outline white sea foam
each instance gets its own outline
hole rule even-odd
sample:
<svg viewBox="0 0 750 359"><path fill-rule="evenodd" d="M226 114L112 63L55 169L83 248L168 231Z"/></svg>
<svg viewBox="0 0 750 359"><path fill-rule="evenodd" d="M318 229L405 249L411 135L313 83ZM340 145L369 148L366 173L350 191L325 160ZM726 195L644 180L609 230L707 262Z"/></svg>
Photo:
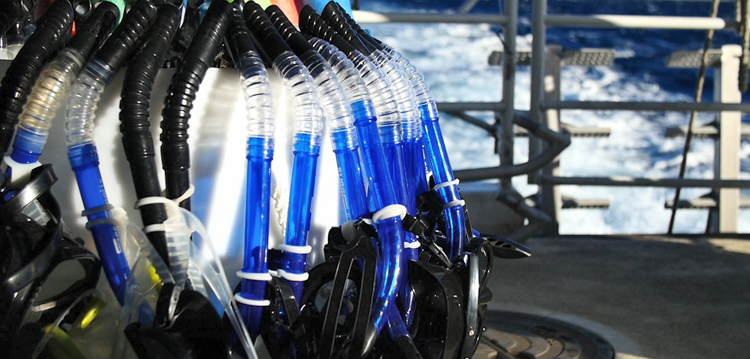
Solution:
<svg viewBox="0 0 750 359"><path fill-rule="evenodd" d="M688 124L688 113L599 111L562 111L562 121L577 126L598 126L611 128L611 137L598 139L574 138L572 145L561 155L562 174L568 176L622 176L668 178L677 176L684 138L664 138L666 127ZM490 52L503 48L500 39L487 25L419 24L382 24L367 26L376 36L400 50L423 72L437 101L498 101L501 97L501 69L486 65ZM562 186L563 194L579 198L607 198L611 204L608 210L585 209L563 210L560 220L560 232L572 234L639 233L664 233L669 220L669 210L664 208L665 201L673 198L674 190L661 188L594 187ZM688 95L666 91L645 76L632 77L614 67L565 67L562 73L562 95L565 100L600 101L691 101ZM500 161L493 151L494 141L485 131L445 115L441 124L454 169L494 166ZM696 138L693 143L688 162L687 178L711 178L713 174L713 141ZM705 230L707 210L679 210L674 231L700 233ZM517 109L529 109L530 79L528 68L520 67L516 77L515 105ZM515 144L515 163L528 160L527 140L518 137ZM513 184L524 196L536 193L536 186L526 184L526 176L514 178ZM743 160L743 178L750 178L748 171L750 144L744 141L740 150ZM750 232L750 211L740 210L740 232ZM706 189L683 189L682 199L696 197L706 193ZM530 48L531 35L517 37L518 48ZM632 50L619 50L618 57L626 58L635 56ZM710 114L700 114L698 124L713 121ZM485 113L474 113L478 117L492 124L492 115Z"/></svg>

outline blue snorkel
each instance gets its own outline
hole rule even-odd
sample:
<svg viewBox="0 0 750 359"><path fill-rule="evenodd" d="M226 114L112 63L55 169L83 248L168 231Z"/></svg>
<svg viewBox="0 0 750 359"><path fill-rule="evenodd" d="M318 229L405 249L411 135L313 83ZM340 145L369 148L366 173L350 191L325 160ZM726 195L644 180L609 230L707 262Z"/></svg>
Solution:
<svg viewBox="0 0 750 359"><path fill-rule="evenodd" d="M69 161L75 174L85 209L84 213L88 218L87 228L91 231L106 276L119 302L123 304L127 280L130 270L121 246L118 232L112 224L102 223L102 219L111 218L110 208L99 168L99 159L93 136L95 113L101 94L119 68L123 65L140 40L156 18L156 7L145 1L140 1L130 10L108 40L89 63L85 66L73 85L67 101L67 106L65 127Z"/></svg>
<svg viewBox="0 0 750 359"><path fill-rule="evenodd" d="M306 265L306 255L311 252L311 247L307 245L307 236L310 228L312 200L316 175L317 160L319 155L323 128L323 112L319 105L314 81L300 59L296 56L276 30L261 7L254 3L246 3L244 9L245 20L253 35L258 39L266 53L272 61L274 69L282 80L294 103L295 130L293 136L293 148L294 156L285 242L280 248L284 253L281 267L278 271L280 277L286 280L297 298L301 296L304 282L308 277ZM243 293L251 288L243 286Z"/></svg>
<svg viewBox="0 0 750 359"><path fill-rule="evenodd" d="M331 39L347 53L346 55L330 44L320 39L309 40L335 70L350 99L361 143L363 164L368 179L371 208L374 211L384 208L394 208L404 191L396 192L393 185L392 170L394 163L398 168L398 153L401 128L396 105L387 80L363 55L333 32L310 7L304 7L300 15L300 26L306 32ZM386 274L391 270L396 271L399 281L405 278L405 252L417 251L418 243L413 236L406 237L402 228L397 231L376 222L381 241L381 259L378 282L383 283L378 290L379 297L387 295L387 291L406 287L402 284L397 284L395 288L388 285ZM383 311L374 310L373 318L378 331L382 328L380 324L385 324L382 318L387 314L392 328L400 328L400 334L394 338L408 334L395 306L391 305ZM413 300L407 292L402 292L406 304L404 308L413 308ZM397 177L398 183L403 183L403 177ZM388 235L398 235L398 239L389 238ZM399 169L395 174L404 174ZM404 250L404 245L412 248ZM378 112L377 122L374 114ZM347 54L353 61L348 59Z"/></svg>
<svg viewBox="0 0 750 359"><path fill-rule="evenodd" d="M464 204L458 190L458 181L454 176L439 124L439 115L430 91L420 72L404 57L400 55L397 51L374 39L365 31L334 2L329 2L324 13L328 15L343 27L343 23L347 24L349 29L354 32L352 36L362 39L368 47L375 49L375 53L383 53L400 67L406 75L415 96L422 125L423 138L425 159L434 179L435 185L432 189L436 192L442 202L446 223L448 255L451 260L456 261L463 255L463 249L467 241L467 230L465 221Z"/></svg>
<svg viewBox="0 0 750 359"><path fill-rule="evenodd" d="M236 275L242 279L241 292L234 296L241 305L241 313L253 339L258 335L262 310L268 303L265 298L266 282L272 278L268 273L267 254L268 248L270 199L271 193L271 166L274 150L274 119L273 102L269 78L263 62L253 46L249 31L241 15L238 10L230 23L227 36L236 65L241 76L241 84L247 112L247 128L248 134L246 155L248 163L246 185L245 224L245 248L243 268Z"/></svg>
<svg viewBox="0 0 750 359"><path fill-rule="evenodd" d="M309 44L304 36L290 22L279 7L272 5L265 10L269 18L290 47L306 66L315 82L321 105L331 136L332 145L336 158L341 184L341 190L348 220L354 220L362 217L369 213L358 153L359 142L349 101L336 75L324 58Z"/></svg>

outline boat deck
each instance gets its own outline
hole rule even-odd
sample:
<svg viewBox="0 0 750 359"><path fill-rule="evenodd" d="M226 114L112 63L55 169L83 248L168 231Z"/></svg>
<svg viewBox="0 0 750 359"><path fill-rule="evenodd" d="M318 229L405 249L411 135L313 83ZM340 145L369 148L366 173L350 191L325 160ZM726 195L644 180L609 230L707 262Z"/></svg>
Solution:
<svg viewBox="0 0 750 359"><path fill-rule="evenodd" d="M504 310L530 313L561 320L577 325L600 335L614 346L618 359L748 358L750 354L750 240L739 237L730 238L637 236L568 236L552 238L534 238L525 242L533 251L533 257L522 260L496 260L491 285L494 295L490 310ZM487 351L480 348L475 357L505 357ZM486 324L492 327L493 318Z"/></svg>

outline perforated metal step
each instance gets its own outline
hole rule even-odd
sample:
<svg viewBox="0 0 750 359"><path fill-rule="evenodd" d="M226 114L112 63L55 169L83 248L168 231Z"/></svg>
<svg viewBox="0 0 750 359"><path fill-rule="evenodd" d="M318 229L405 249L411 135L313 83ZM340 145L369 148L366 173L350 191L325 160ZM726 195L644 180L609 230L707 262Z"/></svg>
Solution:
<svg viewBox="0 0 750 359"><path fill-rule="evenodd" d="M686 200L685 199L678 201L678 208L683 209L710 209L715 208L718 206L716 199L708 195L700 197ZM740 208L750 208L750 197L744 196L740 196ZM672 208L673 200L669 200L665 202L665 208Z"/></svg>
<svg viewBox="0 0 750 359"><path fill-rule="evenodd" d="M670 55L670 56L666 61L666 66L672 68L699 68L702 60L703 51L676 51ZM711 49L709 52L708 65L711 66L716 65L720 61L721 53L721 49Z"/></svg>
<svg viewBox="0 0 750 359"><path fill-rule="evenodd" d="M584 208L589 209L605 209L609 208L610 204L609 199L580 199L562 195L562 209L573 209L577 208L582 209Z"/></svg>
<svg viewBox="0 0 750 359"><path fill-rule="evenodd" d="M719 133L718 129L715 122L713 122L703 126L697 127L693 129L693 136L700 138L717 137ZM687 126L674 126L672 127L668 127L665 131L665 137L684 137L687 133ZM741 127L741 136L744 138L750 138L750 125L742 124Z"/></svg>
<svg viewBox="0 0 750 359"><path fill-rule="evenodd" d="M588 48L576 50L563 50L561 56L561 66L610 66L613 62L615 58L615 52L611 49ZM532 56L530 51L518 51L516 54L517 65L526 66L530 65ZM503 51L493 51L488 58L488 65L493 66L498 66L503 64Z"/></svg>

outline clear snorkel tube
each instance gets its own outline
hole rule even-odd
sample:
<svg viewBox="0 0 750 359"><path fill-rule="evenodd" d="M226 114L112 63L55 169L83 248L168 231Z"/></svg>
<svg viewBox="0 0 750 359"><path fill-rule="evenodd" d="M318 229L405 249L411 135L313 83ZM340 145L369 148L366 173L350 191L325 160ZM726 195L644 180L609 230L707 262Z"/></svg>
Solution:
<svg viewBox="0 0 750 359"><path fill-rule="evenodd" d="M349 29L354 37L360 36L365 39L370 48L375 49L374 53L384 54L401 68L406 75L415 96L423 129L423 140L427 165L432 172L436 187L433 188L443 202L443 212L446 218L446 224L448 244L448 255L451 260L456 260L462 257L463 251L467 238L467 231L465 222L464 203L458 191L458 181L454 176L438 121L439 120L438 112L428 87L422 76L414 66L409 63L407 59L392 49L372 38L363 30L343 11L339 8L335 2L331 2L326 7L325 13L333 17L343 28L343 23L355 26Z"/></svg>
<svg viewBox="0 0 750 359"><path fill-rule="evenodd" d="M307 245L307 237L310 226L312 200L316 175L317 160L319 155L323 126L323 113L319 105L314 81L300 59L291 51L259 5L255 3L246 3L244 9L245 19L251 31L261 43L265 51L273 61L273 68L282 80L285 87L290 94L294 105L295 130L293 136L293 148L294 156L285 242L280 248L284 253L281 267L278 271L279 275L287 281L296 298L301 298L304 282L309 276L306 270L306 255L311 252L311 247ZM256 305L251 319L258 318L261 312ZM264 287L265 283L255 282Z"/></svg>
<svg viewBox="0 0 750 359"><path fill-rule="evenodd" d="M359 134L364 168L376 207L381 208L387 205L397 203L392 181L388 173L388 169L377 128L374 106L364 79L350 59L335 46L319 38L310 38L310 42L317 51L327 60L336 73L348 96L355 116L355 123ZM402 300L406 325L410 326L413 319L415 299L407 281L407 264L402 263L402 277L403 283L399 292ZM420 242L407 240L404 244L405 259L418 260ZM373 78L366 67L367 78Z"/></svg>
<svg viewBox="0 0 750 359"><path fill-rule="evenodd" d="M101 94L116 72L125 62L156 17L156 6L144 1L136 4L94 58L84 68L72 86L71 93L67 101L67 110L65 114L65 127L69 161L75 174L85 209L85 214L90 222L103 218L111 218L112 214L107 208L109 204L99 168L98 154L93 138L95 113ZM119 302L123 304L126 282L131 271L122 250L119 236L115 227L110 224L104 223L90 227L104 271Z"/></svg>

